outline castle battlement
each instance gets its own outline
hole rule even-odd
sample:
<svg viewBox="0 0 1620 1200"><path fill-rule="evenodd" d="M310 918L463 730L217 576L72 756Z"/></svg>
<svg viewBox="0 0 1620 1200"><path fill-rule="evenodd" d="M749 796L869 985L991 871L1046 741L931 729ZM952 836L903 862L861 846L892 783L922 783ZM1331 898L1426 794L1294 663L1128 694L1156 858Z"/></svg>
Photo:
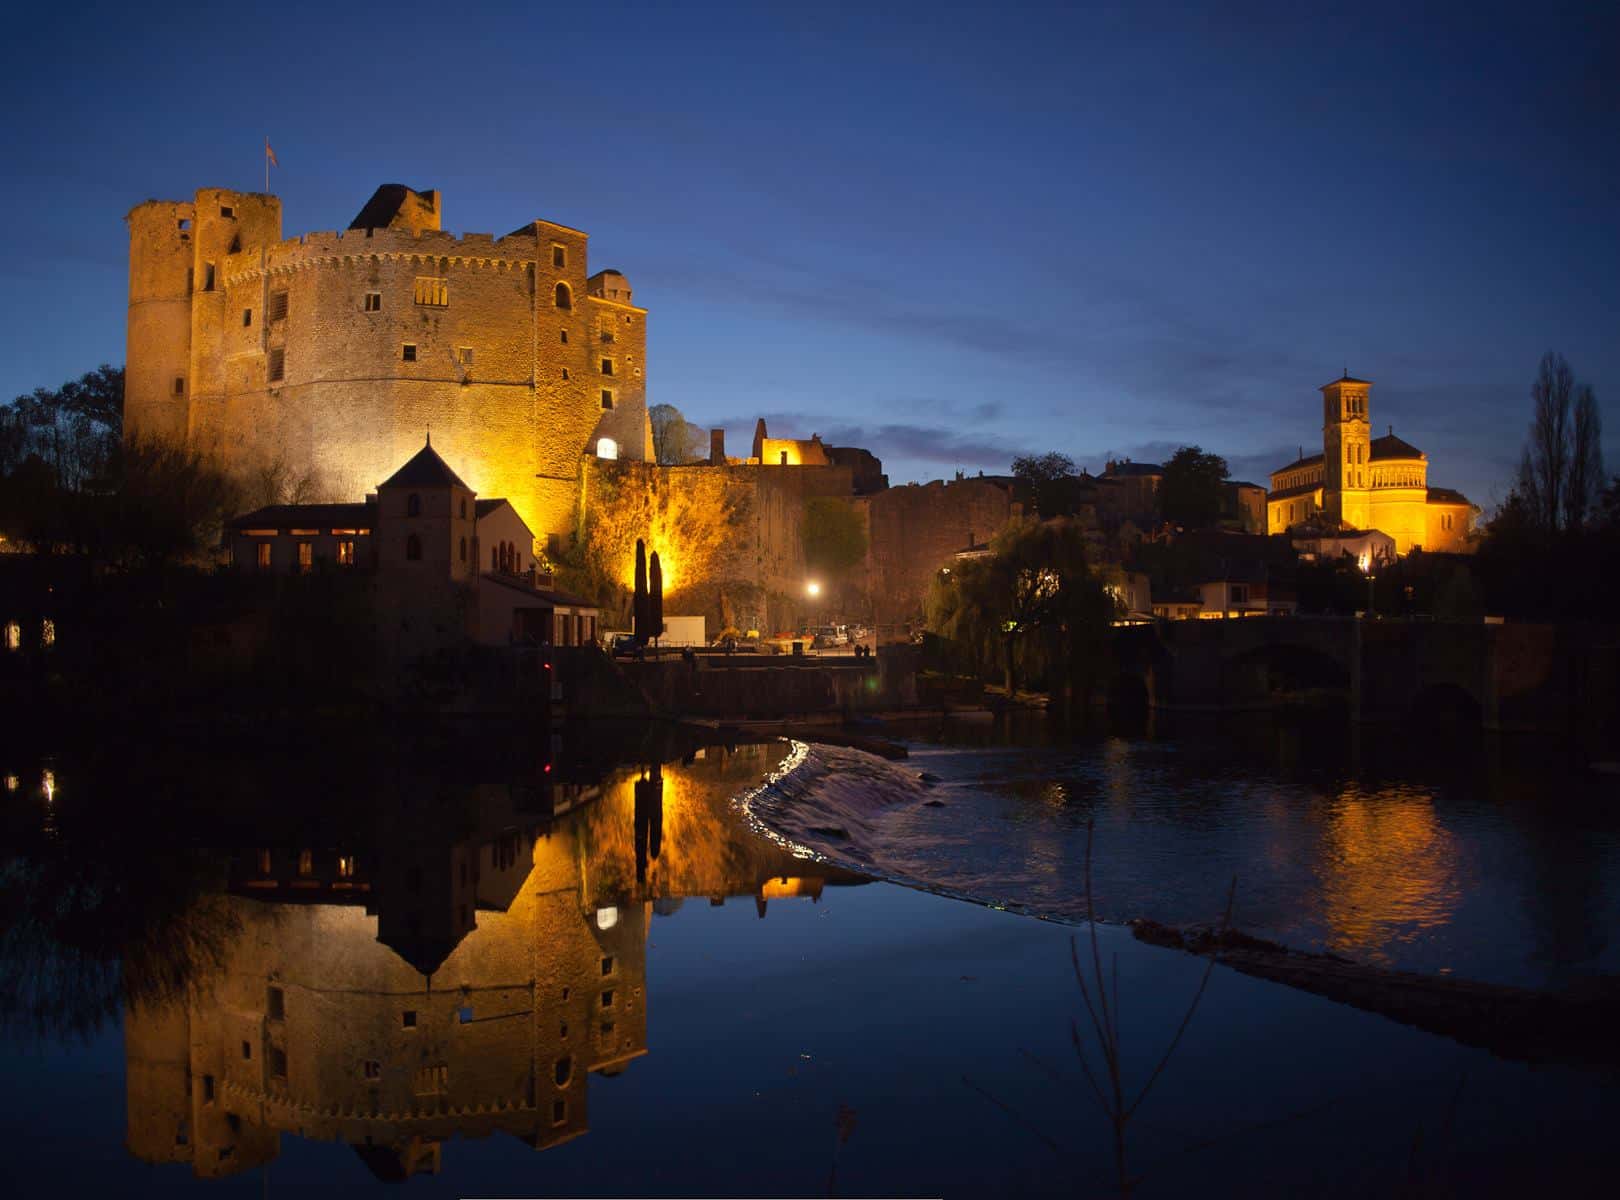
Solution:
<svg viewBox="0 0 1620 1200"><path fill-rule="evenodd" d="M443 231L414 232L404 229L354 230L310 232L266 247L240 250L228 256L221 272L226 283L232 286L258 277L262 273L282 273L309 266L407 260L437 269L490 266L500 270L525 269L537 266L537 238L528 230L500 237L487 233L455 234Z"/></svg>

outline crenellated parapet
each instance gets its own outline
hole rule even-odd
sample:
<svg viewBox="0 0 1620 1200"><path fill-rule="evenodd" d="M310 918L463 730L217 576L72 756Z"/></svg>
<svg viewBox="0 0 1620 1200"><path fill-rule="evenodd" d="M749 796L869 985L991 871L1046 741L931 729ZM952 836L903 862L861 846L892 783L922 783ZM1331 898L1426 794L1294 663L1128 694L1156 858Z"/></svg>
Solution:
<svg viewBox="0 0 1620 1200"><path fill-rule="evenodd" d="M227 257L223 271L225 284L233 287L256 279L263 274L287 275L305 268L346 266L402 261L437 271L460 269L519 271L537 266L538 238L531 228L500 237L485 233L456 234L437 230L416 233L403 229L348 230L309 233L259 249L245 250Z"/></svg>

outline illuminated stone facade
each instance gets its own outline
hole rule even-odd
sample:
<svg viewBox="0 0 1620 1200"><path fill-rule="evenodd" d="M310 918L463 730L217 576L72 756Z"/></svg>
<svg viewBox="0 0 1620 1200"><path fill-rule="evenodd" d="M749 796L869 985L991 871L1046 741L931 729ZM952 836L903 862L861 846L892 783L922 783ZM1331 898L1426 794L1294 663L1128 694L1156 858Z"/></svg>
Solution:
<svg viewBox="0 0 1620 1200"><path fill-rule="evenodd" d="M1458 491L1428 486L1426 454L1390 432L1384 437L1372 438L1369 411L1371 382L1346 376L1323 387L1323 453L1303 457L1271 474L1267 506L1267 531L1279 535L1307 522L1334 528L1381 531L1394 539L1397 554L1404 555L1415 549L1445 552L1468 552L1473 548L1470 536L1476 508Z"/></svg>
<svg viewBox="0 0 1620 1200"><path fill-rule="evenodd" d="M538 219L503 237L441 232L439 194L390 185L380 189L347 230L282 239L280 199L271 195L203 188L190 202L148 201L129 212L130 270L125 431L184 442L245 471L278 462L328 499L364 495L420 446L427 431L446 460L479 494L505 496L542 539L572 532L581 461L586 454L646 460L652 448L646 410L645 318L623 275L611 270L587 274L587 234Z"/></svg>

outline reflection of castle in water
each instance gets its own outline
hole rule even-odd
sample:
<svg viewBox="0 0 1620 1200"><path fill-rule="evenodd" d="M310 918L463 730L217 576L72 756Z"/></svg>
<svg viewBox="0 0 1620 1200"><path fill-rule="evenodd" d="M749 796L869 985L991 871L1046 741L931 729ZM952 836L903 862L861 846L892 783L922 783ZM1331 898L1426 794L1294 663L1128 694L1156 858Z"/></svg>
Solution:
<svg viewBox="0 0 1620 1200"><path fill-rule="evenodd" d="M125 1023L130 1151L148 1162L189 1162L198 1176L227 1175L274 1158L281 1134L347 1141L377 1174L388 1179L438 1169L441 1143L451 1137L510 1133L540 1150L587 1131L587 1074L615 1074L647 1050L646 939L652 913L674 911L683 897L751 895L762 917L771 897L819 896L823 884L855 878L798 860L743 832L729 799L767 773L779 747L749 746L679 764L619 771L593 787L559 784L529 798L508 787L482 787L457 819L474 823L453 841L434 833L443 798L404 799L395 828L384 831L377 848L253 848L235 857L229 895L216 898L193 919L225 922L230 931L220 966L188 993L156 1008L130 1007Z"/></svg>

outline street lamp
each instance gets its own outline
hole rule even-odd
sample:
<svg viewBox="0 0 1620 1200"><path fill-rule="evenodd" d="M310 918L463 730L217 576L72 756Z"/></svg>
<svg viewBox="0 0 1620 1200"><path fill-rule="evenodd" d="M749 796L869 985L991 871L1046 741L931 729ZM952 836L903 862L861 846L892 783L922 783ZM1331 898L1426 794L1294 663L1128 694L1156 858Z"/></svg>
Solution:
<svg viewBox="0 0 1620 1200"><path fill-rule="evenodd" d="M809 597L813 598L818 597L821 591L821 586L819 582L813 580L806 583L806 592Z"/></svg>
<svg viewBox="0 0 1620 1200"><path fill-rule="evenodd" d="M1358 565L1366 577L1368 588L1368 602L1366 612L1367 619L1372 619L1374 615L1374 582L1376 577L1372 570L1372 560L1370 552L1365 551L1359 556Z"/></svg>

